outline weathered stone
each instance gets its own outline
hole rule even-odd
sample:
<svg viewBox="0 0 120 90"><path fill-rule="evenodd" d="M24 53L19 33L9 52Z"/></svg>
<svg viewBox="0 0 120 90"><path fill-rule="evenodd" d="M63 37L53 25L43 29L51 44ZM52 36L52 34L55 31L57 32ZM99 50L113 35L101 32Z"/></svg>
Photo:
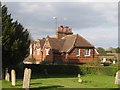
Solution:
<svg viewBox="0 0 120 90"><path fill-rule="evenodd" d="M120 84L120 71L117 71L116 73L115 80L115 84Z"/></svg>
<svg viewBox="0 0 120 90"><path fill-rule="evenodd" d="M30 83L31 73L31 69L25 68L24 73L23 86L23 88L29 88L30 87Z"/></svg>
<svg viewBox="0 0 120 90"><path fill-rule="evenodd" d="M15 86L16 82L16 75L15 70L11 70L11 77L12 85Z"/></svg>
<svg viewBox="0 0 120 90"><path fill-rule="evenodd" d="M80 74L78 74L78 82L80 82L81 84L82 80Z"/></svg>
<svg viewBox="0 0 120 90"><path fill-rule="evenodd" d="M10 77L9 73L7 73L5 79L8 81L10 81Z"/></svg>
<svg viewBox="0 0 120 90"><path fill-rule="evenodd" d="M7 78L8 68L6 68L5 71L5 80L7 80L8 76Z"/></svg>

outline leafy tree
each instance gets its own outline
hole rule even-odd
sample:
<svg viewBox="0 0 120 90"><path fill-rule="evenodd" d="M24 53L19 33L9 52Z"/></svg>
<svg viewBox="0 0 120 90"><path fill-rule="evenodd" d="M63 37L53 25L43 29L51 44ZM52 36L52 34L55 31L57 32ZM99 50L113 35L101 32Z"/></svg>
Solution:
<svg viewBox="0 0 120 90"><path fill-rule="evenodd" d="M120 47L117 47L116 49L116 53L120 53Z"/></svg>
<svg viewBox="0 0 120 90"><path fill-rule="evenodd" d="M98 47L97 49L99 53L106 53L105 49L101 47Z"/></svg>
<svg viewBox="0 0 120 90"><path fill-rule="evenodd" d="M47 35L46 38L49 38L51 36Z"/></svg>
<svg viewBox="0 0 120 90"><path fill-rule="evenodd" d="M7 8L4 4L4 6L2 6L2 64L3 62L2 66L5 67L6 67L18 64L18 63L22 62L27 55L30 42L30 37L29 33L27 29L24 29L24 28L21 24L16 21L13 21L12 17L11 19L11 14L8 14Z"/></svg>

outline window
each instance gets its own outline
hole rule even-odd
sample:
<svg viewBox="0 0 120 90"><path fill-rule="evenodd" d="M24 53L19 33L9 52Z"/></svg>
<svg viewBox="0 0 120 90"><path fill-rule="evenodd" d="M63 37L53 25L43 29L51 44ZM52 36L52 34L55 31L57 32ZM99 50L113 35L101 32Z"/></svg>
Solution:
<svg viewBox="0 0 120 90"><path fill-rule="evenodd" d="M90 56L90 49L85 49L85 56Z"/></svg>
<svg viewBox="0 0 120 90"><path fill-rule="evenodd" d="M50 48L46 49L46 55L49 55L49 49Z"/></svg>
<svg viewBox="0 0 120 90"><path fill-rule="evenodd" d="M32 55L32 48L30 48L30 55Z"/></svg>
<svg viewBox="0 0 120 90"><path fill-rule="evenodd" d="M76 56L80 56L80 49L77 49L76 54Z"/></svg>
<svg viewBox="0 0 120 90"><path fill-rule="evenodd" d="M37 55L40 55L40 48L38 48L37 51Z"/></svg>

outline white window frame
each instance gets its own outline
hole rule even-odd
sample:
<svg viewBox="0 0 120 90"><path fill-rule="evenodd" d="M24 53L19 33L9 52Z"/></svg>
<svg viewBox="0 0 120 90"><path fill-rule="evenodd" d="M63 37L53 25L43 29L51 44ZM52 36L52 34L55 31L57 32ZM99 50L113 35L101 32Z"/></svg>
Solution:
<svg viewBox="0 0 120 90"><path fill-rule="evenodd" d="M91 50L89 49L85 49L84 54L84 56L90 56L90 54ZM88 54L87 52L86 54L86 50L89 50Z"/></svg>
<svg viewBox="0 0 120 90"><path fill-rule="evenodd" d="M80 49L77 49L76 52L76 56L80 56Z"/></svg>
<svg viewBox="0 0 120 90"><path fill-rule="evenodd" d="M47 48L45 49L46 51L46 55L49 55L49 50L51 49Z"/></svg>
<svg viewBox="0 0 120 90"><path fill-rule="evenodd" d="M33 51L31 47L30 50L30 55L32 55Z"/></svg>

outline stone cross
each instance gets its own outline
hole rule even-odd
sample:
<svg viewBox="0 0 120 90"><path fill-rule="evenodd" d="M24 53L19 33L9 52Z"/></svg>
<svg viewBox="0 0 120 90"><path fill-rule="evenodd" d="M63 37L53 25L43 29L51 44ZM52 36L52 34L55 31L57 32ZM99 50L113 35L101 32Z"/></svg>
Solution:
<svg viewBox="0 0 120 90"><path fill-rule="evenodd" d="M80 82L81 84L82 80L80 77L81 77L79 73L78 76L78 82Z"/></svg>
<svg viewBox="0 0 120 90"><path fill-rule="evenodd" d="M23 84L23 88L29 88L30 87L30 83L31 73L31 69L25 68L24 73Z"/></svg>
<svg viewBox="0 0 120 90"><path fill-rule="evenodd" d="M115 80L115 84L120 84L120 71L117 71L116 73Z"/></svg>
<svg viewBox="0 0 120 90"><path fill-rule="evenodd" d="M12 85L15 86L16 80L16 75L15 70L12 69L11 72L11 77Z"/></svg>

